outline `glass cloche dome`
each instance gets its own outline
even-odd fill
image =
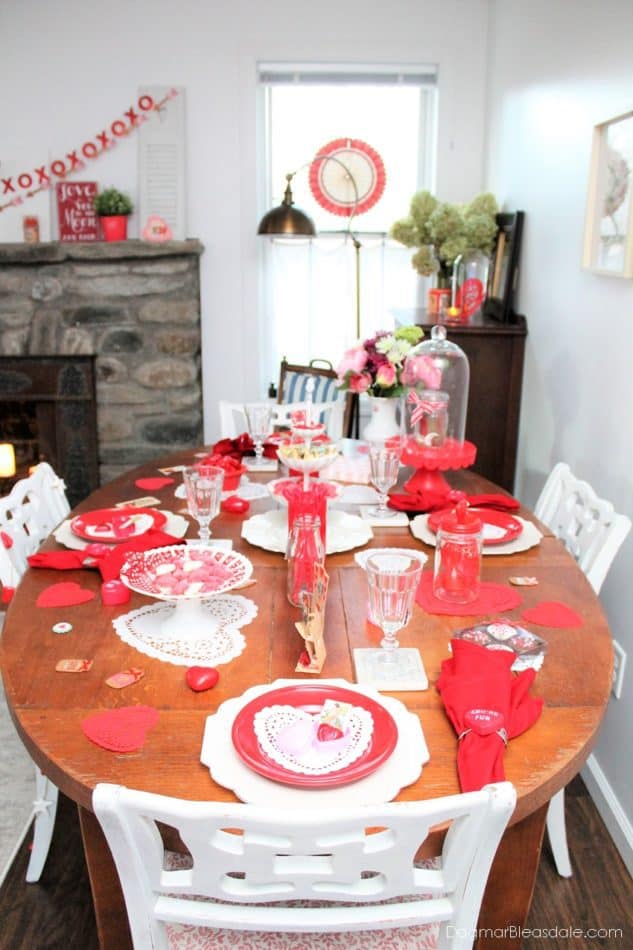
[[[401,380],[405,385],[405,435],[402,442],[401,459],[403,464],[420,469],[405,486],[410,491],[434,490],[448,492],[449,486],[439,474],[440,470],[457,469],[473,464],[476,452],[475,445],[464,440],[468,400],[470,370],[467,357],[461,348],[446,338],[446,326],[439,324],[432,328],[430,340],[421,343],[406,361]]]

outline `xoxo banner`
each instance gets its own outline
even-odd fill
[[[115,119],[109,126],[63,156],[17,175],[5,177],[0,176],[0,197],[11,196],[4,203],[0,203],[0,212],[12,207],[21,205],[25,200],[51,187],[55,180],[64,178],[68,175],[84,169],[87,161],[92,161],[115,146],[119,138],[127,136],[147,120],[153,112],[159,112],[166,107],[169,101],[178,95],[178,90],[173,88],[157,103],[151,95],[141,95],[135,104],[123,113],[123,117]]]

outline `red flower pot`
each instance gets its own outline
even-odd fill
[[[106,242],[117,241],[123,241],[127,239],[127,225],[128,215],[115,215],[113,216],[101,216],[100,220],[103,237]]]

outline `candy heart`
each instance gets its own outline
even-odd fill
[[[62,582],[52,585],[41,592],[36,601],[36,605],[40,607],[65,606],[80,604],[92,600],[95,596],[95,592],[82,588],[77,582]]]
[[[329,741],[341,739],[343,737],[344,733],[338,728],[326,723],[321,723],[317,730],[317,737],[320,742]]]
[[[194,691],[198,692],[207,690],[213,688],[219,680],[219,674],[216,668],[210,667],[203,667],[195,666],[187,669],[185,678],[188,686]]]
[[[221,510],[227,513],[244,513],[248,511],[250,507],[249,502],[237,495],[232,495],[221,502]]]

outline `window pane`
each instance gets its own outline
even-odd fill
[[[385,192],[377,204],[367,212],[354,218],[353,225],[358,230],[387,232],[393,221],[407,213],[409,202],[419,180],[421,89],[417,87],[373,85],[277,85],[270,88],[271,171],[272,203],[277,205],[283,196],[286,174],[307,165],[320,149],[334,139],[347,137],[363,140],[378,152],[387,172]],[[346,218],[326,211],[313,199],[308,182],[309,170],[306,166],[293,180],[292,187],[296,205],[313,217],[318,231],[344,229]]]

